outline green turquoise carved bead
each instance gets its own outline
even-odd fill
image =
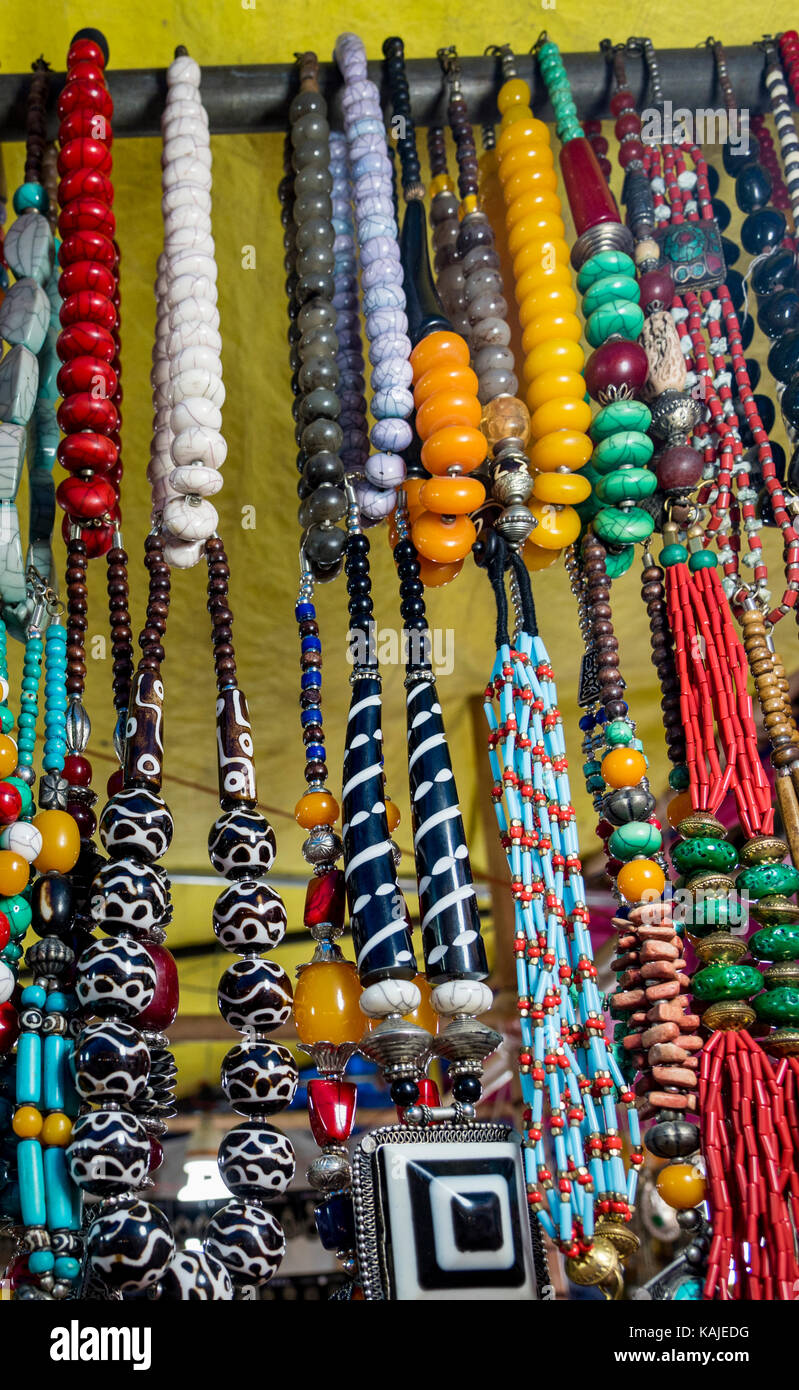
[[[593,522],[594,531],[602,540],[612,544],[632,544],[644,541],[650,537],[654,529],[654,520],[650,514],[642,509],[634,507],[624,511],[609,507],[597,514]]]
[[[645,403],[635,400],[617,400],[600,409],[592,421],[589,432],[592,439],[597,442],[623,429],[645,433],[650,429],[652,417],[650,409]]]
[[[633,545],[624,545],[618,549],[608,553],[606,558],[605,569],[607,576],[611,579],[617,579],[629,570],[635,557],[635,549]]]
[[[799,923],[795,924],[781,925],[761,929],[752,936],[748,943],[750,952],[756,959],[776,962],[799,959]]]
[[[735,848],[728,840],[713,836],[686,839],[675,846],[672,852],[672,860],[681,874],[688,875],[696,871],[713,870],[727,874],[736,866],[738,859]]]
[[[596,310],[609,303],[621,300],[638,304],[640,296],[638,284],[635,278],[622,275],[609,275],[596,280],[586,292],[582,306],[584,315],[588,317]]]
[[[624,275],[635,279],[636,269],[633,259],[625,253],[618,251],[604,251],[592,256],[581,268],[577,278],[577,287],[580,294],[584,294],[596,281],[609,275]]]
[[[635,340],[639,337],[644,323],[644,314],[639,305],[623,299],[615,299],[595,310],[586,321],[585,334],[590,345],[595,348],[599,346],[612,336],[617,335],[623,338]]]
[[[597,443],[590,462],[599,473],[606,474],[624,465],[642,467],[648,463],[654,451],[654,442],[649,436],[638,430],[620,430]]]
[[[751,1002],[760,1020],[778,1025],[799,1023],[799,988],[788,986],[782,986],[760,995]]]
[[[735,884],[739,892],[746,891],[749,897],[755,899],[774,894],[791,896],[799,890],[799,871],[789,865],[774,862],[755,865],[742,871]]]
[[[698,936],[706,935],[720,927],[727,927],[731,923],[739,924],[741,917],[741,909],[736,895],[731,902],[730,896],[723,895],[716,897],[705,897],[688,905],[685,918],[685,925],[692,934]]]
[[[659,851],[662,845],[662,835],[654,826],[646,822],[630,822],[617,828],[610,837],[608,847],[611,854],[620,860],[628,861],[639,855],[646,857]]]
[[[634,738],[634,730],[632,725],[629,721],[621,719],[614,719],[607,724],[604,731],[606,741],[609,746],[630,745]]]
[[[688,561],[688,567],[693,572],[703,568],[713,568],[717,566],[718,562],[717,556],[708,550],[700,550],[691,554]]]
[[[657,487],[657,479],[655,474],[646,468],[629,467],[616,470],[610,474],[602,477],[596,488],[597,495],[602,502],[614,505],[623,501],[640,500],[652,495]]]
[[[673,543],[662,548],[660,555],[660,563],[665,567],[669,567],[679,563],[684,563],[688,558],[688,551],[686,547],[678,543]]]
[[[762,977],[757,969],[751,966],[726,964],[713,964],[699,971],[694,975],[691,984],[691,990],[695,997],[703,1002],[713,1002],[724,999],[748,998],[762,989]]]

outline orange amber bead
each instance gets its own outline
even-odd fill
[[[72,1130],[72,1121],[65,1113],[54,1111],[49,1114],[44,1121],[41,1133],[42,1142],[47,1145],[55,1147],[65,1147],[69,1142]]]
[[[384,801],[386,811],[387,821],[389,832],[392,833],[399,826],[401,818],[399,809],[395,803],[389,798],[385,796]]]
[[[420,555],[418,559],[420,580],[425,587],[443,587],[454,580],[460,572],[463,566],[463,560],[442,564],[431,561]]]
[[[529,509],[537,523],[534,531],[535,543],[542,548],[560,550],[573,543],[580,533],[581,525],[579,514],[570,506],[558,506],[531,498],[529,502]]]
[[[580,372],[585,360],[583,349],[578,342],[567,338],[549,339],[530,349],[524,348],[526,355],[523,367],[523,375],[529,383],[545,371],[554,370]]]
[[[548,568],[556,563],[561,552],[557,550],[550,550],[537,546],[534,542],[528,541],[525,545],[523,551],[524,560],[528,570],[534,572]]]
[[[13,1131],[20,1138],[35,1138],[41,1133],[43,1119],[41,1113],[34,1105],[21,1105],[15,1112],[12,1122]]]
[[[501,159],[498,171],[499,181],[503,186],[518,174],[523,174],[529,169],[553,168],[554,161],[551,147],[545,143],[520,142]]]
[[[561,217],[551,212],[542,211],[531,213],[517,221],[508,234],[508,250],[515,263],[515,258],[525,249],[543,241],[561,240],[565,239],[565,228]],[[542,257],[535,261],[536,266],[542,264]]]
[[[574,313],[526,313],[527,300],[520,305],[520,319],[523,326],[522,345],[526,356],[536,347],[546,342],[570,339],[575,343],[579,342],[582,332],[580,321]]]
[[[416,429],[420,439],[425,441],[438,430],[451,426],[479,427],[482,409],[476,393],[457,390],[441,390],[426,400],[416,412]]]
[[[418,381],[427,370],[446,361],[468,366],[470,358],[469,346],[461,336],[451,331],[438,331],[424,337],[413,349],[410,356],[414,382]]]
[[[705,1199],[706,1181],[703,1173],[696,1165],[687,1163],[670,1163],[663,1167],[656,1178],[656,1187],[659,1194],[666,1204],[676,1210],[689,1210],[700,1204]]]
[[[405,494],[408,513],[411,519],[423,509],[420,499],[420,491],[426,479],[420,478],[408,478],[403,485]]]
[[[318,825],[333,825],[338,818],[340,808],[335,798],[327,790],[319,790],[306,792],[296,804],[294,811],[295,820],[305,829],[311,829]]]
[[[54,809],[42,811],[34,817],[32,823],[42,836],[42,847],[35,861],[35,866],[41,873],[54,872],[67,873],[74,867],[80,852],[80,835],[77,823],[71,815],[64,811]]]
[[[530,242],[532,262],[520,276],[515,278],[514,290],[517,303],[521,306],[528,297],[537,293],[546,277],[555,271],[559,264],[566,262],[568,249],[566,242],[558,239]],[[527,311],[527,320],[534,316],[532,309]]]
[[[554,471],[562,467],[574,472],[585,466],[591,456],[593,449],[591,440],[582,432],[562,430],[546,436],[533,445],[529,453],[530,466],[537,471]]]
[[[421,460],[427,472],[440,476],[454,470],[460,473],[468,473],[479,467],[486,457],[488,445],[485,435],[478,429],[457,425],[450,425],[438,430],[425,441],[421,450]]]
[[[663,871],[655,861],[646,859],[634,859],[624,864],[617,877],[617,888],[627,902],[651,901],[661,896],[665,885],[665,876]]]
[[[506,203],[511,203],[521,196],[535,190],[554,192],[557,188],[557,175],[553,167],[536,167],[532,166],[513,174],[503,186],[503,192]]]
[[[553,369],[543,372],[532,381],[527,391],[527,398],[531,409],[535,411],[548,402],[560,397],[580,398],[584,391],[584,382],[581,374],[570,370]]]
[[[18,749],[15,740],[7,735],[0,735],[0,778],[13,774],[18,762]]]
[[[647,766],[646,759],[642,753],[630,747],[617,747],[609,751],[602,760],[601,769],[602,775],[608,785],[615,789],[637,785],[646,774]]]
[[[365,1032],[364,1018],[359,1007],[361,988],[355,964],[347,961],[323,961],[310,964],[300,970],[294,992],[293,1014],[299,1040],[307,1044],[327,1042],[337,1045],[347,1042],[357,1042]]]
[[[485,498],[485,486],[478,480],[464,476],[459,478],[449,477],[437,477],[427,481],[421,491],[421,497],[425,507],[432,512],[447,515],[468,514],[477,508]]]
[[[498,91],[497,104],[501,115],[513,108],[522,108],[522,114],[528,118],[532,115],[529,109],[531,94],[528,84],[522,79],[514,77],[504,82]]]
[[[524,448],[529,439],[530,427],[530,416],[527,407],[521,399],[509,396],[497,396],[484,406],[481,421],[481,429],[491,447],[505,440],[518,439]]]
[[[676,829],[682,820],[692,813],[693,807],[690,791],[684,790],[671,799],[667,806],[667,817],[671,826]]]
[[[10,850],[0,851],[0,896],[9,897],[22,892],[27,886],[30,875],[30,865],[22,856]]]
[[[421,998],[419,1006],[411,1013],[404,1016],[406,1022],[412,1023],[424,1029],[433,1036],[438,1034],[440,1023],[440,1017],[432,1006],[432,989],[426,977],[418,973],[414,978],[414,982],[420,990]]]
[[[478,391],[478,379],[474,371],[468,366],[446,362],[428,369],[415,385],[413,393],[416,410],[428,399],[436,393],[449,390],[456,390],[476,396]]]
[[[504,128],[497,139],[496,151],[500,159],[504,159],[506,153],[523,143],[550,144],[549,132],[546,124],[533,116],[528,112],[527,116]]]
[[[531,289],[526,296],[526,303],[532,315],[547,313],[575,313],[577,305],[577,297],[568,284],[546,277],[538,286]],[[514,269],[519,276],[527,270],[527,266],[518,264],[526,258],[521,252],[514,263]]]
[[[412,525],[412,538],[418,552],[430,560],[445,563],[463,559],[470,551],[476,538],[476,528],[467,516],[456,516],[450,521],[444,521],[441,516],[431,512],[423,512]]]
[[[555,431],[563,429],[584,433],[588,431],[592,418],[590,406],[584,400],[560,396],[543,404],[535,411],[531,419],[531,437],[537,440]]]
[[[587,478],[577,473],[564,473],[556,472],[541,472],[536,475],[533,486],[533,496],[541,502],[562,505],[574,506],[586,500],[591,495],[591,484]]]

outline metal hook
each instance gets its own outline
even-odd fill
[[[528,52],[532,55],[536,55],[540,50],[549,40],[548,31],[546,30],[542,30],[537,39]]]

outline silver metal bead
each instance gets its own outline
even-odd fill
[[[521,503],[516,503],[506,507],[495,522],[495,528],[510,545],[518,546],[524,543],[532,532],[536,524],[535,519],[529,509]]]
[[[66,715],[66,739],[69,750],[78,753],[83,753],[88,745],[91,733],[91,724],[87,713],[80,699],[75,699],[70,702]]]
[[[69,790],[69,782],[57,772],[44,773],[40,779],[38,796],[40,809],[66,809]]]
[[[331,1147],[319,1154],[310,1164],[306,1172],[308,1182],[316,1191],[331,1193],[342,1190],[349,1186],[352,1177],[350,1163],[345,1150]]]
[[[315,866],[320,865],[332,864],[343,852],[343,845],[339,836],[328,826],[319,826],[312,829],[302,846],[302,852],[306,862]]]
[[[659,438],[666,440],[678,440],[690,435],[701,418],[702,408],[700,401],[688,392],[666,389],[650,405],[652,416],[651,432]]]

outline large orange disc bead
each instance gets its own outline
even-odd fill
[[[456,515],[472,513],[485,499],[485,486],[477,479],[462,477],[436,477],[427,481],[421,491],[420,497],[427,510],[444,515]]]
[[[637,785],[645,775],[647,770],[646,760],[642,753],[630,747],[619,747],[610,750],[602,760],[601,769],[602,775],[609,786],[615,789]]]
[[[684,1163],[678,1164],[666,1164],[657,1176],[656,1187],[661,1198],[672,1208],[678,1210],[692,1209],[704,1200],[706,1188],[705,1177],[699,1168],[692,1164]]]
[[[655,861],[647,859],[634,859],[624,864],[617,877],[617,888],[627,902],[637,902],[656,899],[662,895],[665,884],[665,873]]]
[[[450,331],[439,331],[427,335],[415,346],[410,356],[414,381],[418,381],[428,369],[446,360],[451,364],[458,364],[468,367],[470,359],[470,350],[465,340],[459,335]]]
[[[461,571],[464,561],[460,560],[450,563],[441,564],[431,561],[420,555],[418,559],[420,580],[425,587],[443,587],[454,580]]]
[[[452,470],[458,473],[469,473],[478,467],[485,459],[488,448],[488,441],[480,429],[465,425],[448,425],[435,431],[424,443],[421,450],[422,463],[429,473],[439,476],[445,475]]]
[[[468,516],[460,515],[448,520],[432,512],[423,512],[412,525],[412,539],[418,552],[430,560],[445,563],[464,559],[471,549],[476,539],[476,528]]]
[[[294,991],[294,1019],[300,1041],[309,1044],[327,1041],[336,1045],[348,1042],[357,1042],[364,1033],[364,1018],[358,1005],[361,993],[361,986],[355,965],[347,961],[322,961],[309,964],[300,971]]]
[[[27,886],[30,874],[30,864],[20,855],[10,850],[0,851],[0,896],[8,897],[21,893]]]
[[[34,862],[37,870],[41,873],[51,872],[68,873],[76,864],[80,851],[80,832],[76,821],[68,812],[55,809],[42,811],[34,817],[32,823],[42,836],[42,849]]]
[[[306,792],[296,804],[294,811],[295,819],[305,829],[311,829],[318,825],[333,825],[338,818],[340,809],[337,800],[326,790],[319,790]]]

